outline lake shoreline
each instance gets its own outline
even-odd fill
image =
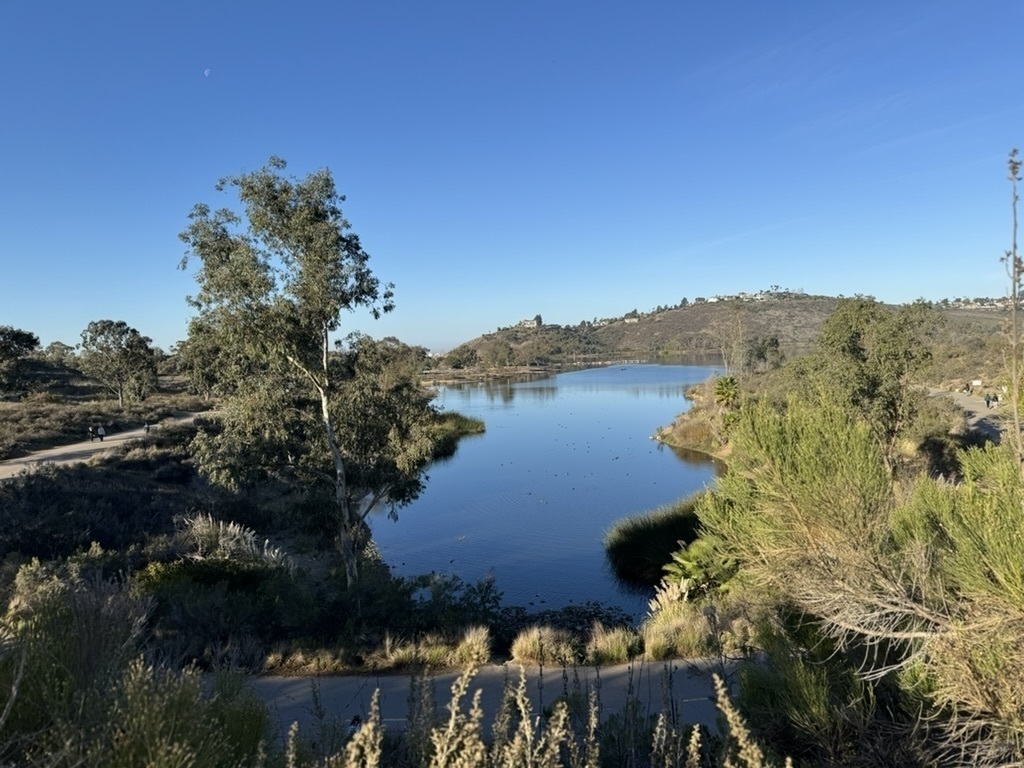
[[[420,497],[400,512],[397,526],[378,516],[368,520],[384,559],[399,575],[448,572],[471,584],[492,574],[502,593],[502,604],[533,611],[594,602],[621,608],[636,619],[647,610],[647,597],[621,591],[608,569],[602,544],[605,532],[620,518],[645,513],[693,494],[718,474],[710,456],[665,448],[651,438],[651,429],[670,420],[685,404],[685,388],[707,378],[712,369],[702,365],[596,365],[544,374],[534,368],[529,377],[467,380],[438,387],[438,407],[484,420],[486,433],[464,439],[452,459],[431,468],[430,479]]]
[[[623,360],[617,359],[595,361],[558,363],[542,365],[454,369],[453,368],[422,371],[421,381],[424,385],[432,387],[467,383],[484,382],[494,380],[517,379],[550,376],[571,371],[619,365],[652,365],[671,364],[660,361],[652,361],[644,359]]]

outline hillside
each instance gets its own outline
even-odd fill
[[[451,353],[459,361],[489,365],[517,364],[524,365],[560,361],[578,361],[606,357],[649,359],[699,353],[720,355],[739,340],[776,336],[788,355],[800,354],[812,343],[824,319],[835,306],[836,298],[790,294],[777,294],[758,300],[740,298],[696,302],[646,313],[632,312],[618,318],[582,323],[576,326],[542,325],[534,328],[524,327],[502,328],[467,341]]]
[[[833,297],[780,294],[760,299],[730,299],[704,302],[621,318],[598,329],[596,335],[607,349],[619,352],[633,352],[647,356],[668,356],[693,352],[711,352],[719,354],[737,339],[777,337],[787,354],[798,354],[812,343],[823,321],[836,305]]]
[[[839,298],[781,292],[690,303],[645,313],[631,312],[618,318],[581,323],[575,326],[542,325],[501,328],[463,343],[450,353],[445,363],[454,368],[477,366],[492,367],[537,365],[607,359],[661,359],[697,354],[711,354],[717,357],[742,354],[742,349],[754,340],[776,338],[785,357],[797,357],[811,349],[824,320],[834,308]],[[1000,328],[1008,313],[996,307],[950,306],[945,301],[936,307],[945,320],[936,340],[936,359],[951,377],[986,375],[1002,365]]]

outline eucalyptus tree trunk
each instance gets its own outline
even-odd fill
[[[355,548],[354,523],[348,491],[344,459],[338,446],[330,413],[327,393],[326,389],[321,391],[321,403],[323,423],[328,443],[330,447],[334,469],[335,483],[335,503],[338,519],[337,545],[344,564],[347,584],[350,589],[358,578],[357,554]]]
[[[355,520],[352,512],[346,473],[345,460],[339,445],[331,412],[330,399],[332,388],[332,381],[329,370],[329,332],[326,324],[321,330],[321,362],[322,380],[317,386],[320,397],[322,422],[330,452],[334,471],[334,495],[338,527],[336,543],[344,564],[347,585],[350,589],[358,579],[358,566],[355,539]]]

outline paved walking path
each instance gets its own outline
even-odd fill
[[[986,406],[983,396],[937,389],[930,389],[931,396],[945,396],[950,398],[964,410],[969,428],[979,432],[992,442],[999,442],[1003,428],[1002,422],[1003,406],[996,405]]]
[[[527,691],[534,717],[539,715],[567,691],[571,694],[578,691],[585,702],[591,690],[598,691],[601,719],[624,710],[627,700],[636,699],[645,714],[656,714],[671,705],[680,721],[703,724],[715,730],[717,719],[712,673],[718,666],[710,660],[642,662],[598,668],[584,667],[566,670],[568,681],[564,681],[562,668],[546,668],[526,667]],[[313,702],[315,689],[326,723],[347,724],[355,714],[366,720],[374,689],[380,689],[380,712],[386,728],[399,730],[406,728],[411,679],[410,675],[345,675],[324,677],[258,677],[249,681],[254,690],[268,705],[273,719],[281,734],[286,733],[293,722],[299,722],[300,733],[313,734],[319,722]],[[491,724],[499,708],[507,675],[514,687],[520,680],[520,665],[485,665],[475,675],[462,702],[462,712],[468,713],[474,692],[480,689],[485,732],[489,734]],[[431,675],[437,714],[446,715],[453,684],[459,676],[458,672]]]
[[[25,471],[30,471],[45,463],[60,465],[66,465],[85,462],[94,455],[114,449],[134,440],[143,439],[146,435],[145,429],[141,427],[105,435],[103,442],[97,438],[91,442],[87,440],[80,442],[37,451],[22,457],[0,461],[0,481],[14,477]],[[161,425],[167,425],[188,422],[194,420],[198,414],[191,413],[186,416],[165,420],[151,427],[158,430]]]

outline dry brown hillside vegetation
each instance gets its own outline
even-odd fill
[[[611,320],[582,321],[577,326],[542,324],[535,327],[505,327],[469,340],[450,352],[440,363],[440,368],[485,369],[629,359],[655,360],[707,354],[718,362],[740,365],[748,349],[759,342],[775,339],[784,358],[790,359],[804,355],[813,348],[825,319],[835,308],[839,299],[835,297],[779,293],[760,300],[733,299],[695,303],[641,313],[634,310]],[[926,378],[937,386],[951,387],[964,378],[995,378],[1003,368],[1002,329],[1008,315],[1002,310],[936,306],[943,322],[936,336],[932,363]]]

